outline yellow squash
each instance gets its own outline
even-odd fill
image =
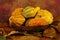
[[[21,26],[25,21],[25,19],[22,15],[22,8],[17,8],[16,10],[15,8],[15,12],[14,10],[10,18],[9,19],[10,25],[14,24],[18,26]]]
[[[37,17],[45,19],[48,24],[51,24],[53,21],[53,17],[52,13],[47,10],[41,10],[43,9],[39,10],[35,18],[37,18]]]

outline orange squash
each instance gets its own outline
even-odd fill
[[[27,21],[27,23],[28,21],[27,26],[33,26],[31,27],[38,26],[43,26],[47,25],[46,21],[43,19],[37,18],[33,18],[35,19],[29,19],[31,20]]]

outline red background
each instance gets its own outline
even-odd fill
[[[52,12],[53,16],[54,16],[54,20],[59,19],[60,17],[60,1],[58,0],[0,0],[0,22],[6,22],[9,18],[12,12],[15,8],[20,7],[32,6],[36,7],[34,6],[39,6],[43,9],[47,9]]]

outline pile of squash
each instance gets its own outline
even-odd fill
[[[41,7],[36,7],[28,6],[24,8],[16,8],[12,13],[10,19],[9,17],[9,22],[10,26],[15,25],[19,27],[23,26],[32,27],[36,27],[45,26],[51,24],[53,21],[53,17],[52,13],[47,10],[43,9],[39,8]]]
[[[53,20],[53,16],[52,13],[49,11],[48,10],[42,9],[40,7],[32,7],[32,6],[28,6],[24,8],[17,8],[12,13],[9,19],[9,24],[5,24],[5,27],[3,23],[3,26],[4,26],[4,30],[2,30],[3,31],[5,30],[6,33],[3,32],[3,38],[6,38],[9,39],[10,36],[13,39],[16,40],[16,37],[19,35],[21,38],[20,38],[21,40],[26,40],[27,39],[28,40],[28,37],[30,40],[35,40],[35,36],[39,38],[37,38],[38,40],[45,40],[45,38],[48,38],[48,39],[46,39],[46,40],[52,40],[56,38],[58,32],[60,32],[60,20],[56,21]],[[6,27],[6,25],[8,25],[8,27]],[[31,39],[31,37],[33,38]],[[40,39],[41,37],[42,39]],[[25,39],[25,38],[27,38]],[[1,33],[2,34],[2,33]],[[19,39],[19,38],[18,38]],[[34,39],[33,39],[34,38]]]

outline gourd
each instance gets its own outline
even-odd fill
[[[26,18],[34,17],[39,9],[40,9],[40,7],[36,7],[36,8],[29,6],[27,6],[27,7],[23,9],[23,16]]]
[[[9,21],[10,25],[14,24],[18,26],[21,26],[25,21],[24,15],[23,17],[22,15],[22,8],[17,8],[16,10],[15,8],[15,12],[14,10],[10,18],[9,17]]]
[[[27,26],[33,27],[35,26],[39,27],[37,26],[43,26],[47,25],[46,21],[44,19],[38,18],[35,18],[27,20],[26,25]]]
[[[47,10],[42,10],[41,8],[40,12],[39,10],[35,18],[39,17],[45,19],[48,24],[51,24],[53,21],[53,17],[52,13]]]

